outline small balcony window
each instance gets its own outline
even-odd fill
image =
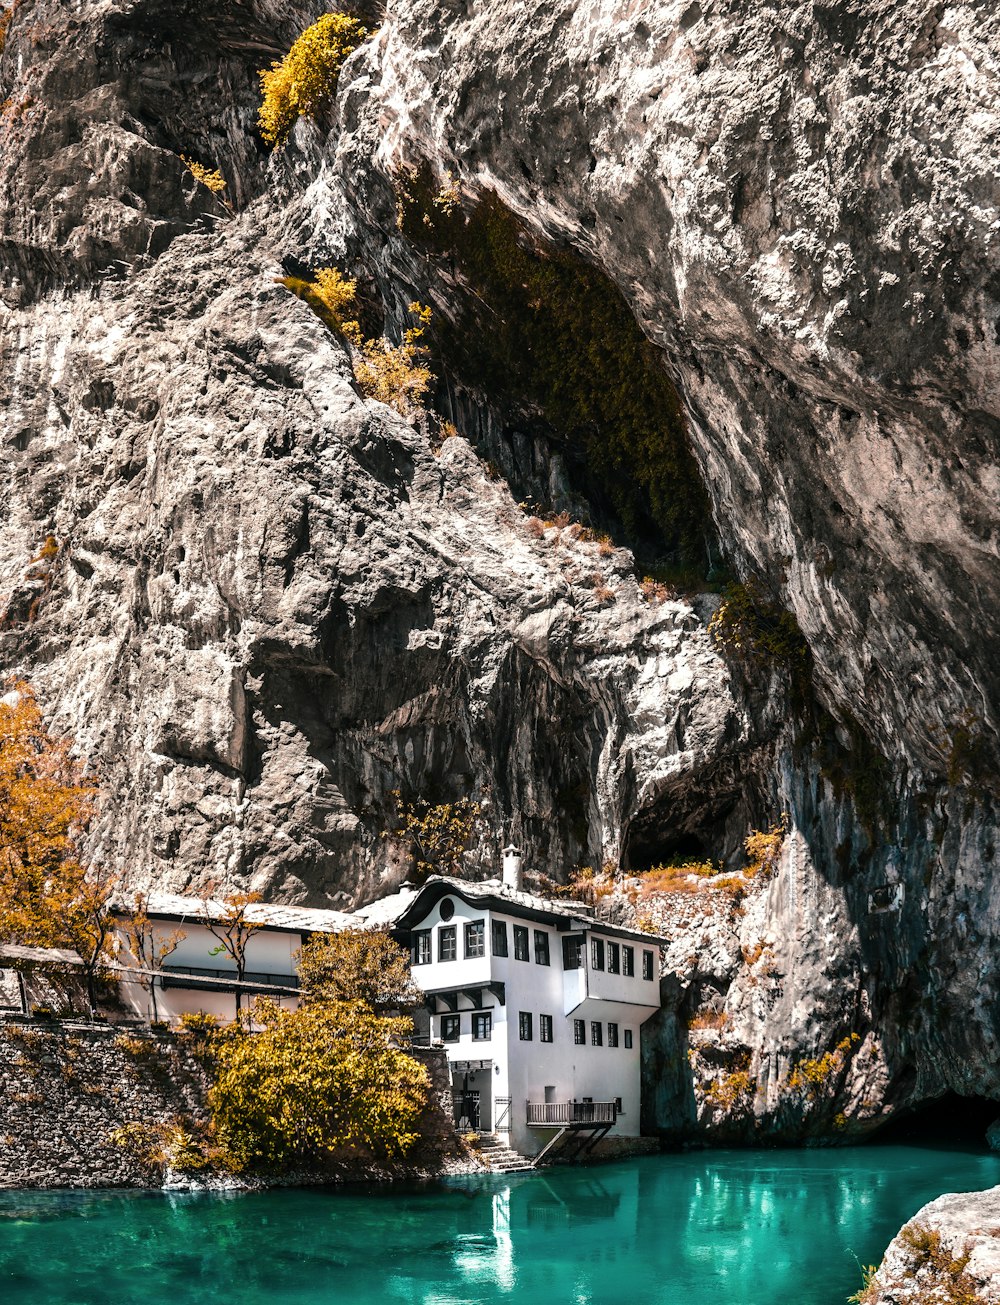
[[[603,1044],[602,1025],[601,1021],[591,1021],[591,1042],[593,1046],[600,1046]]]
[[[457,960],[457,944],[456,925],[441,927],[438,932],[438,959],[441,962]]]
[[[534,942],[535,962],[540,965],[548,966],[550,964],[549,941],[548,933],[543,930],[536,930],[534,932]]]
[[[472,1036],[474,1041],[483,1041],[491,1039],[492,1016],[488,1011],[481,1013],[474,1013],[472,1017]]]
[[[619,1045],[619,1027],[617,1023],[608,1022],[608,1039],[607,1044],[609,1048],[617,1048]]]
[[[417,930],[412,934],[411,957],[411,962],[415,965],[431,963],[432,958],[430,930]]]
[[[652,981],[654,977],[653,968],[653,952],[650,950],[643,950],[642,957],[642,976],[644,980]]]
[[[539,1027],[540,1041],[544,1043],[553,1043],[553,1016],[546,1014],[540,1014],[539,1021]]]
[[[599,938],[592,938],[591,943],[591,968],[596,971],[603,971],[605,966],[605,952],[604,941]]]
[[[635,972],[634,947],[627,945],[622,945],[622,972],[625,977],[634,977]]]
[[[633,1033],[631,1029],[626,1028],[624,1031],[624,1049],[632,1049],[633,1045]]]
[[[576,1018],[573,1022],[574,1030],[574,1045],[586,1045],[586,1026],[584,1020]]]
[[[514,958],[521,961],[529,961],[529,933],[527,927],[523,926],[513,925],[514,945]]]
[[[565,971],[584,968],[584,940],[580,937],[563,937],[563,963]]]
[[[519,1036],[521,1041],[531,1041],[533,1037],[532,1020],[532,1014],[529,1012],[519,1012]]]
[[[480,958],[485,956],[485,924],[483,920],[467,922],[464,931],[465,955],[466,959]]]
[[[455,1042],[459,1041],[460,1033],[460,1014],[450,1014],[441,1017],[441,1037],[444,1042]]]
[[[607,973],[620,974],[620,948],[618,943],[610,941],[607,944]]]
[[[491,923],[491,930],[492,952],[495,957],[508,957],[508,940],[507,925],[505,921],[493,919]]]

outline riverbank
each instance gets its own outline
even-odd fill
[[[922,1305],[930,1300],[939,1305],[964,1305],[973,1300],[994,1303],[1000,1301],[1000,1186],[981,1191],[950,1193],[939,1197],[920,1208],[893,1239],[861,1297],[861,1305]]]

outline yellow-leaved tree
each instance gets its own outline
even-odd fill
[[[297,966],[304,1001],[360,1001],[377,1014],[405,1012],[414,1008],[423,998],[412,979],[408,954],[384,929],[364,930],[349,929],[333,934],[317,934],[300,949]]]
[[[427,1071],[400,1047],[413,1029],[409,1018],[380,1016],[360,1002],[319,1001],[305,1003],[295,1012],[284,1010],[268,999],[257,999],[252,1014],[253,1033],[221,1035],[216,1044],[216,1077],[210,1095],[214,1132],[231,1168],[275,1174],[302,1165],[324,1169],[346,1161],[395,1159],[404,1156],[417,1140],[419,1119],[430,1095]]]
[[[283,144],[300,116],[315,116],[333,97],[342,63],[370,34],[358,19],[342,13],[326,13],[300,35],[284,58],[259,73],[263,100],[259,113],[259,124],[263,138],[275,148]]]
[[[78,843],[93,813],[96,791],[85,779],[82,766],[72,757],[68,741],[54,739],[45,728],[37,701],[28,683],[15,680],[0,701],[0,940],[28,946],[72,948],[82,957],[92,1015],[96,1007],[96,978],[108,955],[112,925],[106,908],[114,887],[114,878],[101,869],[84,866],[78,855]]]

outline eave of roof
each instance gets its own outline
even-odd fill
[[[349,913],[332,910],[266,903],[252,903],[246,909],[247,920],[265,930],[302,933],[322,932],[331,933],[358,926],[358,921]],[[146,895],[145,911],[150,918],[168,920],[173,922],[206,924],[206,913],[214,923],[223,919],[228,909],[223,901],[204,899],[172,893],[152,892]],[[127,911],[127,906],[119,900],[114,907],[115,913],[121,915]]]
[[[572,901],[560,902],[510,888],[497,879],[474,883],[445,876],[431,876],[397,918],[396,928],[409,929],[428,912],[436,902],[449,895],[457,896],[469,905],[523,917],[541,923],[556,924],[562,933],[583,929],[632,941],[660,944],[668,941],[661,936],[627,928],[596,919],[584,903]]]

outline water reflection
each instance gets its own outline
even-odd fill
[[[189,1305],[228,1297],[237,1278],[241,1305],[467,1305],[493,1302],[674,1305],[710,1298],[714,1305],[763,1305],[785,1297],[801,1305],[839,1305],[858,1284],[853,1251],[865,1262],[878,1258],[887,1241],[924,1200],[945,1191],[1000,1183],[1000,1157],[889,1146],[846,1151],[707,1153],[650,1158],[616,1165],[453,1182],[431,1189],[331,1193],[291,1191],[246,1195],[0,1193],[0,1299],[7,1305],[73,1305],[107,1299],[133,1300],[140,1281],[144,1296]]]

